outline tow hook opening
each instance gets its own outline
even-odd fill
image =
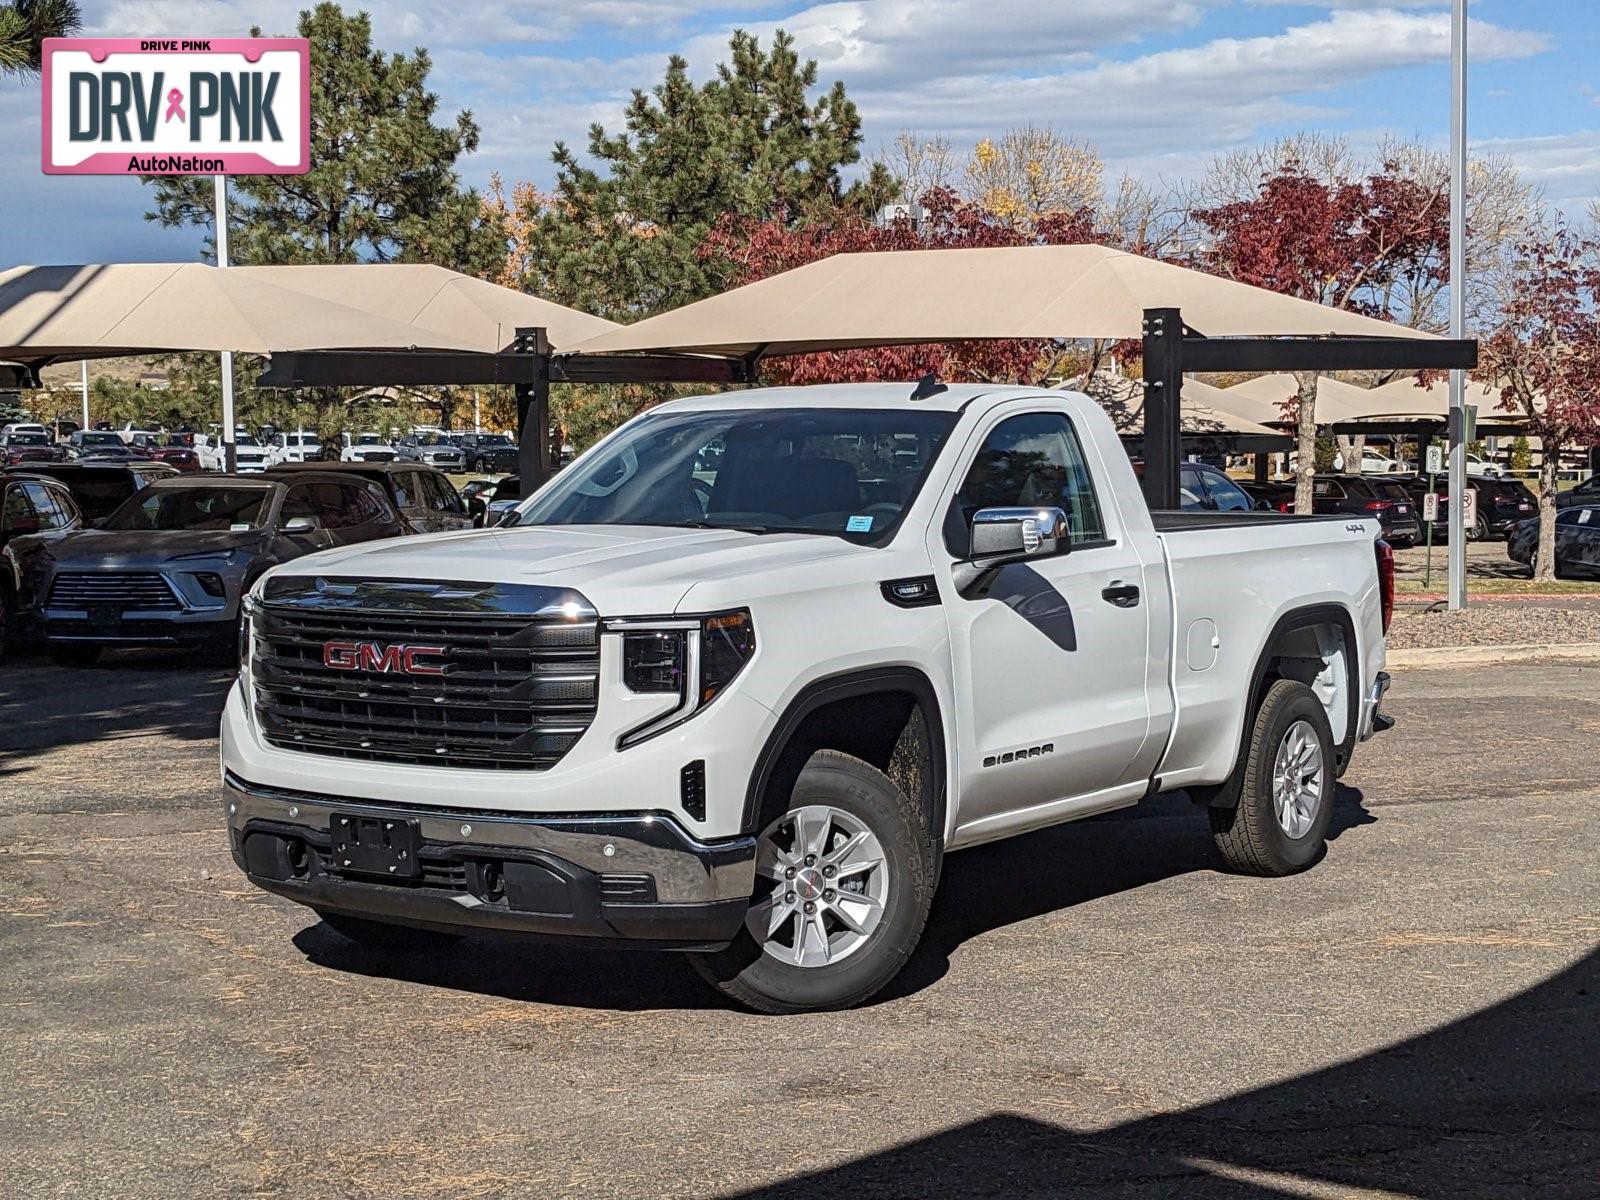
[[[496,861],[483,861],[476,863],[475,878],[472,890],[478,898],[489,903],[499,903],[504,901],[506,897],[504,874],[500,863]]]
[[[309,874],[311,866],[311,854],[305,842],[297,839],[286,839],[285,857],[292,876],[298,878],[302,878]]]

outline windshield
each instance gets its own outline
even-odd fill
[[[799,531],[873,540],[896,527],[957,420],[955,413],[923,410],[767,409],[727,411],[682,411],[649,415],[609,439],[600,453],[589,455],[557,477],[547,492],[518,517],[518,525],[581,524],[740,528],[756,532]]]
[[[10,435],[8,440],[11,445],[33,446],[48,445],[50,440],[45,433],[17,432]]]
[[[81,435],[81,444],[87,446],[99,446],[104,445],[119,446],[123,444],[121,437],[116,432],[102,431],[88,431]]]
[[[489,447],[508,446],[512,444],[510,438],[504,435],[484,434],[477,436],[476,444],[480,447]]]
[[[453,444],[445,435],[438,433],[429,433],[419,435],[417,440],[419,445],[449,447],[453,448]]]
[[[256,528],[261,524],[265,503],[273,491],[267,484],[148,489],[131,498],[105,520],[102,528],[129,530],[229,530],[237,527]]]
[[[320,441],[319,437],[314,434],[299,435],[295,434],[288,434],[284,436],[286,446],[299,446],[318,445]]]
[[[376,434],[360,434],[354,439],[354,444],[361,446],[383,444],[383,439]]]

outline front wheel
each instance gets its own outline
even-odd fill
[[[888,984],[902,968],[922,935],[932,897],[938,852],[925,830],[916,804],[880,771],[857,758],[831,750],[816,751],[799,774],[786,809],[770,816],[757,845],[757,889],[742,932],[726,950],[691,957],[696,970],[718,990],[750,1008],[770,1013],[839,1009],[862,1003]]]
[[[1302,683],[1280,679],[1270,686],[1252,725],[1237,806],[1208,808],[1214,842],[1231,869],[1242,873],[1266,876],[1286,876],[1311,866],[1322,853],[1331,821],[1335,781],[1332,737],[1327,715],[1316,693]]]

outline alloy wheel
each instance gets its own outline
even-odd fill
[[[1273,773],[1273,799],[1278,823],[1285,834],[1294,839],[1304,837],[1313,826],[1322,797],[1324,764],[1321,744],[1310,724],[1304,720],[1297,720],[1285,732],[1275,757]]]
[[[751,907],[745,925],[765,953],[789,965],[808,968],[833,964],[860,950],[883,920],[890,886],[888,862],[879,839],[859,817],[829,805],[809,805],[786,812],[766,828],[757,843],[757,875],[771,884],[771,890]]]

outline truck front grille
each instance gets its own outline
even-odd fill
[[[599,655],[598,624],[587,605],[552,605],[543,602],[551,590],[473,585],[423,585],[457,590],[436,610],[410,604],[401,610],[367,610],[339,605],[273,603],[271,593],[252,618],[253,649],[251,667],[257,716],[265,739],[275,746],[310,753],[387,762],[498,770],[542,770],[560,761],[592,723],[596,713]],[[496,594],[497,607],[475,611],[461,603],[461,588]],[[534,592],[524,614],[504,611],[506,593]],[[397,648],[425,648],[416,661],[427,674],[407,673]],[[339,586],[340,581],[319,579],[314,584]]]
[[[123,611],[178,611],[183,606],[163,576],[157,572],[64,572],[56,575],[51,584],[48,603],[51,607],[86,609],[92,607],[105,606]]]

